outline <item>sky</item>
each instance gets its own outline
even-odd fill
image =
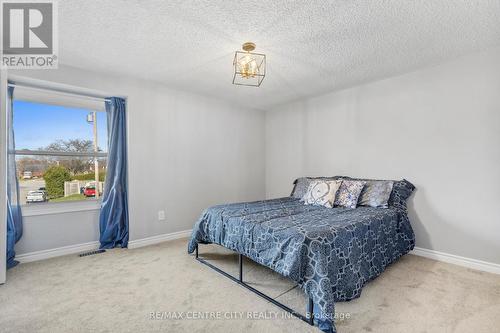
[[[26,149],[36,150],[40,148],[45,147],[58,140],[80,139],[93,140],[93,125],[87,122],[87,114],[92,110],[36,103],[19,100],[15,100],[13,105],[14,117],[14,122],[15,144],[17,150]],[[98,145],[103,151],[107,151],[107,118],[105,112],[97,112],[98,136]]]

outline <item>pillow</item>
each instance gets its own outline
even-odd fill
[[[359,198],[358,205],[365,206],[380,208],[388,208],[388,203],[393,187],[394,181],[376,180],[369,180],[364,187]]]
[[[328,208],[332,208],[334,204],[337,192],[342,183],[342,180],[316,180],[311,182],[306,193],[302,199],[306,205],[320,205]]]
[[[311,182],[317,180],[334,180],[338,178],[339,177],[303,177],[296,179],[293,184],[295,185],[292,191],[291,196],[298,199],[302,199],[306,193]]]
[[[405,179],[401,181],[395,181],[394,183],[392,192],[388,202],[389,206],[392,206],[404,209],[406,209],[406,201],[410,196],[415,189],[414,185]]]
[[[399,181],[393,181],[393,186],[392,191],[390,197],[388,201],[388,206],[391,207],[393,206],[399,208],[406,209],[406,202],[407,200],[415,189],[415,187],[412,183],[405,179]],[[346,180],[358,180],[367,182],[368,181],[372,181],[375,179],[367,179],[353,178],[346,176],[334,176],[338,179]]]
[[[356,208],[358,200],[366,182],[362,181],[352,180],[343,179],[335,200],[335,205],[348,208]]]
[[[302,177],[295,180],[294,183],[295,184],[291,194],[291,196],[298,199],[302,199],[306,193],[312,180],[312,179],[304,177]]]

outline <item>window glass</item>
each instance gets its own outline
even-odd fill
[[[16,150],[21,150],[25,149],[36,150],[44,149],[53,150],[57,149],[70,150],[82,150],[93,151],[93,123],[87,121],[87,117],[92,110],[77,108],[30,102],[19,100],[15,100],[13,105],[14,115],[14,127]],[[96,112],[97,124],[97,140],[99,151],[107,152],[107,120],[105,112]]]
[[[86,109],[15,100],[13,105],[14,119],[14,128],[16,148],[16,163],[19,180],[21,204],[40,204],[48,202],[61,202],[96,199],[102,195],[106,173],[107,151],[107,122],[106,113]],[[94,117],[96,122],[94,127]]]

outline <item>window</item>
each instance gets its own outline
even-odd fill
[[[101,111],[104,107],[104,101],[100,111],[95,108],[81,107],[81,102],[50,103],[37,101],[32,98],[18,98],[15,90],[13,108],[15,141],[16,147],[15,151],[17,171],[19,179],[20,197],[21,204],[31,206],[55,202],[67,202],[99,199],[102,194],[106,175],[107,153],[107,120],[106,113]]]

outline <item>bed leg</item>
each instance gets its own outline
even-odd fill
[[[307,311],[308,313],[309,324],[313,326],[314,326],[314,306],[313,299],[311,298],[309,298],[309,302]]]
[[[292,315],[298,318],[311,325],[314,325],[313,315],[313,302],[311,298],[309,298],[309,309],[305,310],[307,311],[306,316],[277,301],[276,299],[269,296],[254,288],[243,281],[243,263],[244,257],[242,254],[238,254],[239,266],[239,277],[237,277],[232,274],[227,273],[219,268],[213,265],[201,257],[196,260],[205,265],[228,278],[234,282],[244,287],[248,290],[254,293],[260,297],[277,306],[286,311]],[[198,243],[195,249],[196,251],[196,255],[198,255]]]
[[[196,244],[195,251],[195,258],[198,259],[199,255],[198,248],[198,244]]]
[[[243,255],[241,254],[239,254],[239,281],[242,282],[243,282]]]

